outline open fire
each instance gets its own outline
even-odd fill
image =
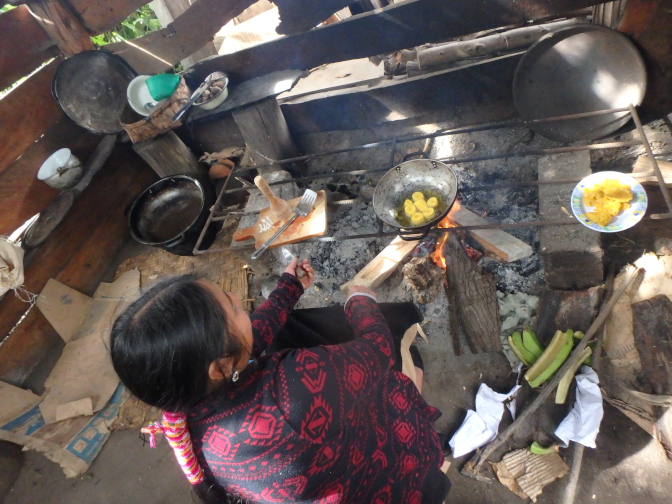
[[[435,249],[430,255],[430,257],[435,264],[445,270],[446,268],[446,262],[443,250],[443,246],[447,239],[448,239],[449,233],[444,233],[437,241]],[[456,227],[456,224],[451,219],[451,214],[459,210],[461,206],[458,200],[456,199],[449,213],[439,223],[437,227],[446,229],[447,228]]]

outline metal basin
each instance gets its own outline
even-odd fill
[[[625,36],[614,30],[597,25],[581,25],[564,29],[547,35],[532,45],[520,61],[514,77],[513,92],[515,106],[522,119],[530,120],[582,113],[641,104],[646,90],[646,71],[643,59],[633,43]],[[629,119],[628,111],[579,119],[533,124],[531,129],[547,138],[561,142],[569,143],[580,140],[592,140],[609,135],[627,123]]]
[[[381,220],[392,227],[408,229],[427,229],[441,220],[445,217],[453,204],[457,193],[457,179],[452,169],[445,164],[438,161],[422,159],[417,159],[404,162],[388,171],[379,182],[374,192],[373,200],[374,210]],[[409,198],[412,193],[417,191],[424,192],[431,191],[438,192],[445,201],[444,205],[431,221],[427,221],[417,225],[404,225],[397,219],[397,213],[403,205],[404,200]]]

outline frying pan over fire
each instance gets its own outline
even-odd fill
[[[447,165],[438,161],[427,159],[416,159],[403,162],[390,170],[382,177],[375,189],[373,199],[374,210],[379,218],[385,223],[403,231],[400,235],[403,239],[404,232],[412,231],[426,235],[431,227],[438,223],[447,215],[455,200],[457,192],[457,177],[451,168]],[[399,218],[405,202],[416,190],[426,194],[440,194],[440,205],[434,217],[430,220],[414,226],[409,222],[404,222]],[[408,239],[417,240],[419,236],[415,235]]]

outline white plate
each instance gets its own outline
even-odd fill
[[[149,92],[145,81],[151,76],[149,75],[140,75],[133,79],[129,84],[127,91],[127,98],[130,105],[140,115],[147,116],[157,108],[163,104],[165,100],[157,102],[155,106],[148,110],[144,108],[145,104],[156,102]]]
[[[575,217],[585,226],[596,231],[609,233],[622,231],[635,225],[642,219],[646,211],[648,202],[646,193],[642,185],[629,175],[618,172],[606,171],[592,174],[584,178],[573,190],[570,204]],[[595,207],[587,207],[583,202],[583,191],[606,180],[617,180],[621,183],[629,186],[633,194],[633,198],[629,203],[631,207],[623,211],[613,218],[607,226],[601,226],[591,221],[586,217],[586,213],[593,211]]]

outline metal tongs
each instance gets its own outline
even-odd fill
[[[213,80],[215,74],[210,74],[198,88],[194,92],[189,100],[172,118],[172,122],[177,122],[180,118],[194,103],[205,91],[209,85]]]
[[[252,259],[255,260],[262,256],[272,243],[292,224],[297,217],[306,217],[311,212],[317,198],[317,193],[311,190],[306,190],[299,202],[293,210],[294,214],[271,238],[252,254]]]

